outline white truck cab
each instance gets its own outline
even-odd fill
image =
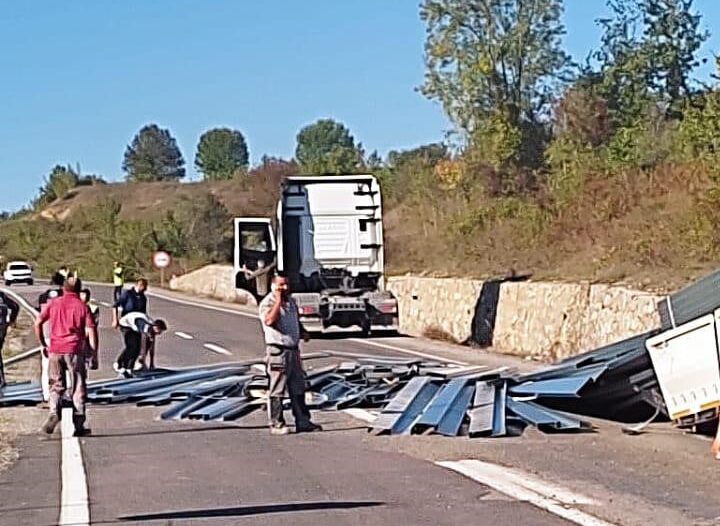
[[[397,301],[384,287],[384,253],[381,197],[379,184],[373,175],[345,175],[341,176],[300,176],[287,178],[283,184],[275,221],[268,218],[235,218],[235,263],[236,287],[249,290],[259,297],[269,293],[269,279],[274,267],[288,275],[294,298],[298,304],[303,324],[309,331],[324,331],[333,326],[343,328],[359,327],[365,332],[372,330],[397,330]]]

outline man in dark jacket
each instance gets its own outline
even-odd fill
[[[51,287],[40,295],[38,299],[38,310],[42,310],[43,306],[47,304],[50,300],[63,295],[63,287],[65,280],[64,276],[61,273],[57,272],[50,278],[50,283]]]
[[[7,333],[8,329],[14,325],[19,314],[19,304],[8,295],[1,291],[0,292],[0,388],[5,386],[6,382],[2,357],[2,351]]]

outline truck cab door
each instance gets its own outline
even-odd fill
[[[277,247],[271,220],[267,218],[234,218],[234,261],[235,283],[236,288],[247,290],[253,294],[256,298],[264,296],[270,291],[270,281],[277,262]]]

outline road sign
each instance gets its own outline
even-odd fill
[[[168,267],[171,261],[171,256],[167,252],[163,251],[156,251],[153,255],[153,263],[156,268],[161,269]]]

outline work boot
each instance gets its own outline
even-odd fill
[[[58,415],[54,413],[51,413],[46,420],[42,427],[42,429],[45,433],[49,435],[53,433],[56,427],[60,420]]]
[[[305,433],[322,431],[322,426],[318,424],[309,421],[301,424],[296,425],[296,433]]]
[[[90,429],[85,427],[85,416],[81,415],[74,415],[73,418],[74,431],[73,436],[76,437],[80,437],[89,435],[92,431]]]
[[[289,434],[289,429],[287,426],[283,425],[271,425],[270,428],[270,434],[273,435],[285,435]]]
[[[83,426],[78,428],[77,427],[75,428],[73,433],[73,437],[82,437],[86,436],[91,435],[92,432],[91,429]]]

